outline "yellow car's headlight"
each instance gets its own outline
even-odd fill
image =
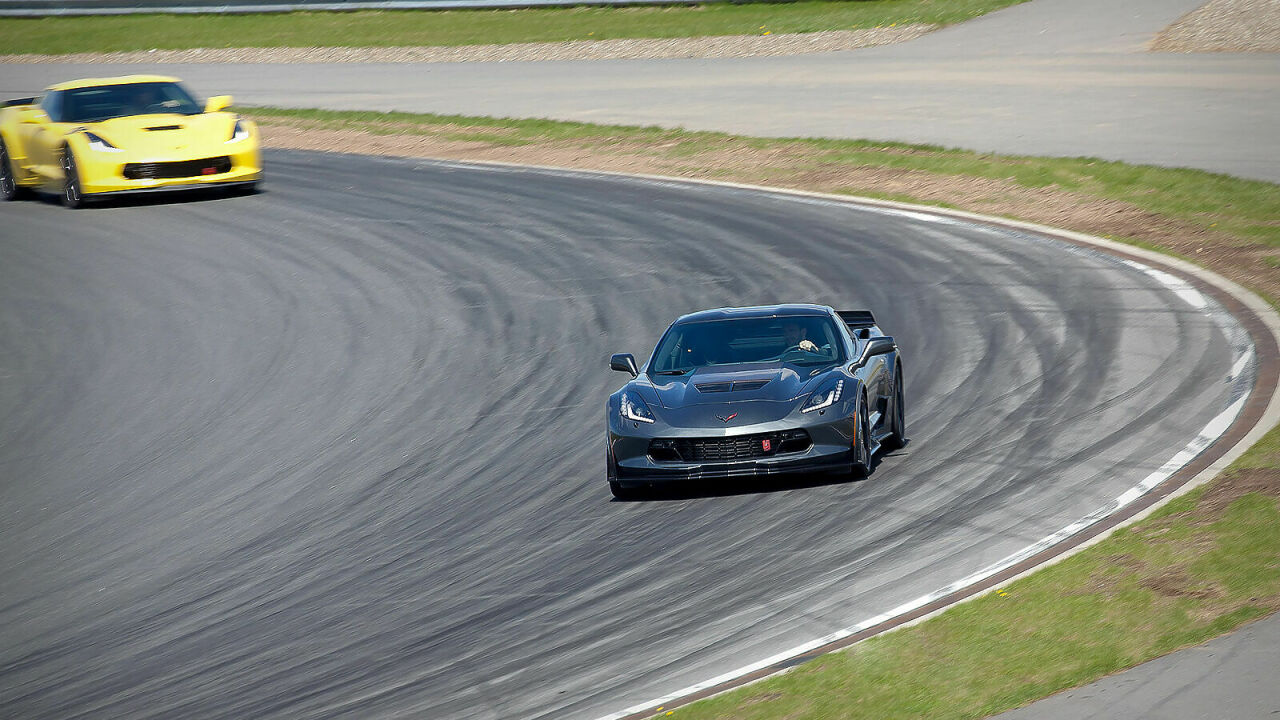
[[[100,152],[117,153],[124,152],[97,134],[87,131],[83,132],[88,140],[88,145],[90,149]]]
[[[231,136],[226,142],[231,143],[243,141],[249,137],[249,131],[247,126],[242,119],[237,119]]]

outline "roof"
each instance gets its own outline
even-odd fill
[[[53,91],[59,91],[79,88],[140,83],[147,82],[179,82],[178,78],[156,75],[130,75],[124,76],[101,78],[88,78],[63,82],[51,86],[46,90]]]
[[[796,316],[812,316],[816,315],[829,316],[833,311],[830,307],[822,305],[793,303],[766,306],[732,307],[705,310],[685,315],[678,319],[676,323],[751,318],[762,318]]]

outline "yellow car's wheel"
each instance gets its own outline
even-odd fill
[[[0,139],[0,200],[7,201],[15,199],[19,194],[19,189],[16,183],[16,178],[7,149],[2,139]]]
[[[84,201],[80,180],[73,152],[69,147],[64,147],[62,155],[62,167],[64,174],[62,201],[65,206],[72,209],[83,207]]]

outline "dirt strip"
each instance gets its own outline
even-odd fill
[[[1212,0],[1204,5],[1189,13],[1164,30],[1153,41],[1149,49],[1155,51],[1188,52],[1280,52],[1280,0]]]

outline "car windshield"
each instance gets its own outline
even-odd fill
[[[97,122],[118,117],[151,114],[171,114],[194,115],[202,112],[202,108],[182,86],[174,82],[144,82],[137,83],[77,88],[63,91],[60,122],[83,123]]]
[[[843,349],[833,322],[826,315],[748,318],[681,323],[672,327],[660,343],[649,365],[655,373],[676,375],[706,366],[751,363],[783,363],[795,365],[819,365],[843,362]]]

